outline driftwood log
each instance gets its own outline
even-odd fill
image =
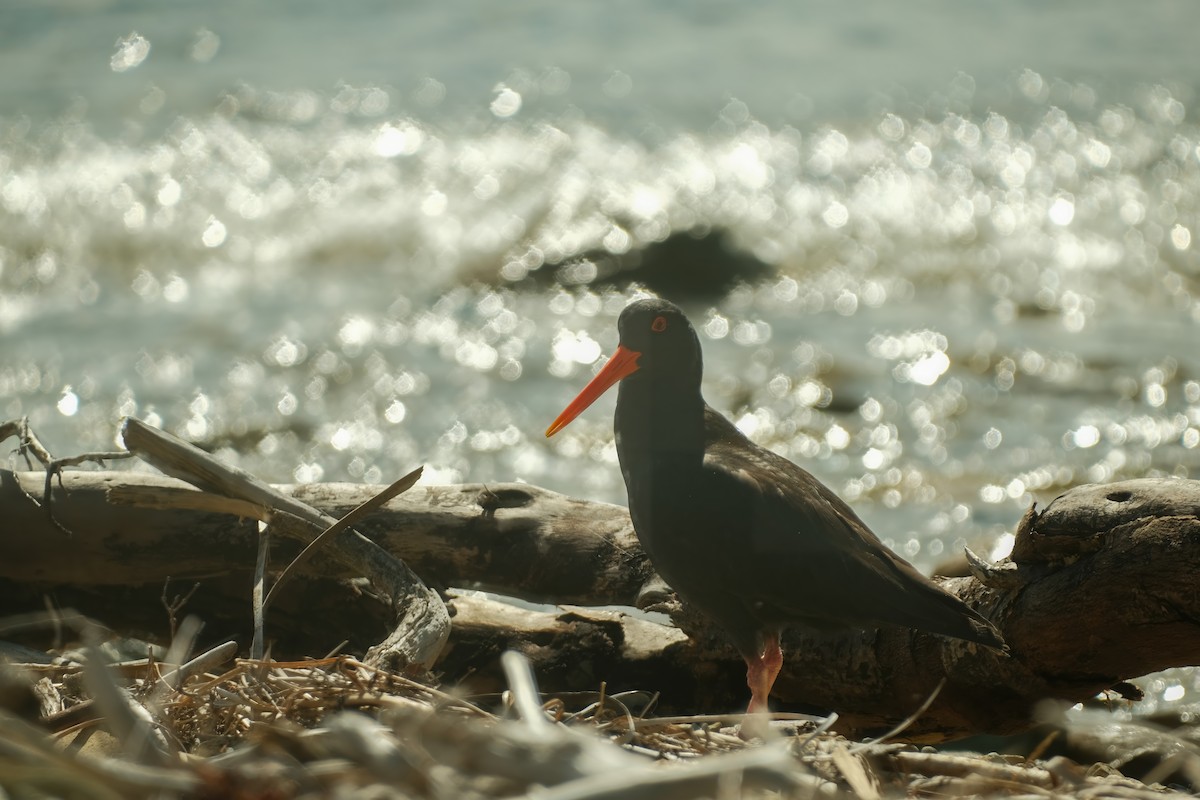
[[[905,630],[816,635],[792,630],[784,640],[788,659],[773,696],[780,710],[838,711],[840,729],[852,736],[870,735],[909,715],[945,677],[948,684],[908,734],[931,741],[981,732],[1009,733],[1029,726],[1034,706],[1044,697],[1079,702],[1127,679],[1169,667],[1200,664],[1200,596],[1194,579],[1200,569],[1200,481],[1139,480],[1077,488],[1020,520],[1013,555],[995,566],[974,562],[971,576],[944,580],[943,585],[997,623],[1012,647],[1011,656]],[[598,608],[522,608],[466,593],[448,601],[454,621],[450,641],[435,669],[447,683],[462,683],[469,692],[502,688],[499,654],[510,647],[527,654],[547,691],[594,691],[601,685],[659,693],[659,711],[731,711],[745,703],[744,668],[719,634],[668,598],[636,541],[624,508],[572,499],[522,483],[413,488],[356,526],[363,535],[400,558],[431,587],[483,588],[541,603],[632,606],[659,603],[688,634],[654,619]],[[45,474],[0,471],[0,601],[6,609],[44,608],[47,596],[130,632],[164,636],[168,615],[159,604],[199,583],[185,610],[205,618],[211,638],[249,635],[248,597],[257,540],[257,525],[223,509],[225,501],[174,480],[136,472],[66,472],[52,493],[51,511],[65,534],[38,504]],[[351,648],[365,647],[386,633],[389,617],[384,604],[362,597],[352,569],[318,555],[277,601],[266,624],[277,654],[320,655],[347,639]],[[378,487],[324,484],[273,487],[337,518],[373,495]],[[271,562],[280,568],[299,551],[292,542],[276,542]]]

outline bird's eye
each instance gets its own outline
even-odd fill
[[[658,316],[653,321],[651,325],[651,329],[653,332],[660,333],[667,329],[668,323],[666,316]]]

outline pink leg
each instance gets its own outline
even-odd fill
[[[777,632],[765,635],[764,650],[757,658],[747,660],[747,682],[752,694],[747,713],[766,713],[769,709],[768,699],[772,688],[782,665],[783,657]]]

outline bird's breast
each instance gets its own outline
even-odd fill
[[[748,520],[735,493],[718,491],[702,464],[694,459],[675,458],[667,455],[654,458],[639,458],[634,468],[623,468],[627,486],[630,514],[639,540],[660,573],[677,589],[684,588],[679,584],[719,578],[729,563],[729,556],[736,552],[739,540],[745,537]]]

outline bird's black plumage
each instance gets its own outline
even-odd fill
[[[698,336],[680,309],[664,300],[648,299],[630,304],[619,317],[620,347],[609,364],[550,428],[549,435],[567,423],[613,382],[620,380],[615,420],[616,443],[635,531],[658,572],[680,594],[724,629],[749,665],[755,700],[763,709],[775,673],[755,689],[755,666],[773,646],[778,654],[778,631],[791,624],[822,628],[864,628],[888,625],[905,626],[1001,648],[1004,640],[986,619],[932,582],[885,546],[840,498],[801,467],[751,442],[736,427],[706,404],[701,395],[702,359]]]

